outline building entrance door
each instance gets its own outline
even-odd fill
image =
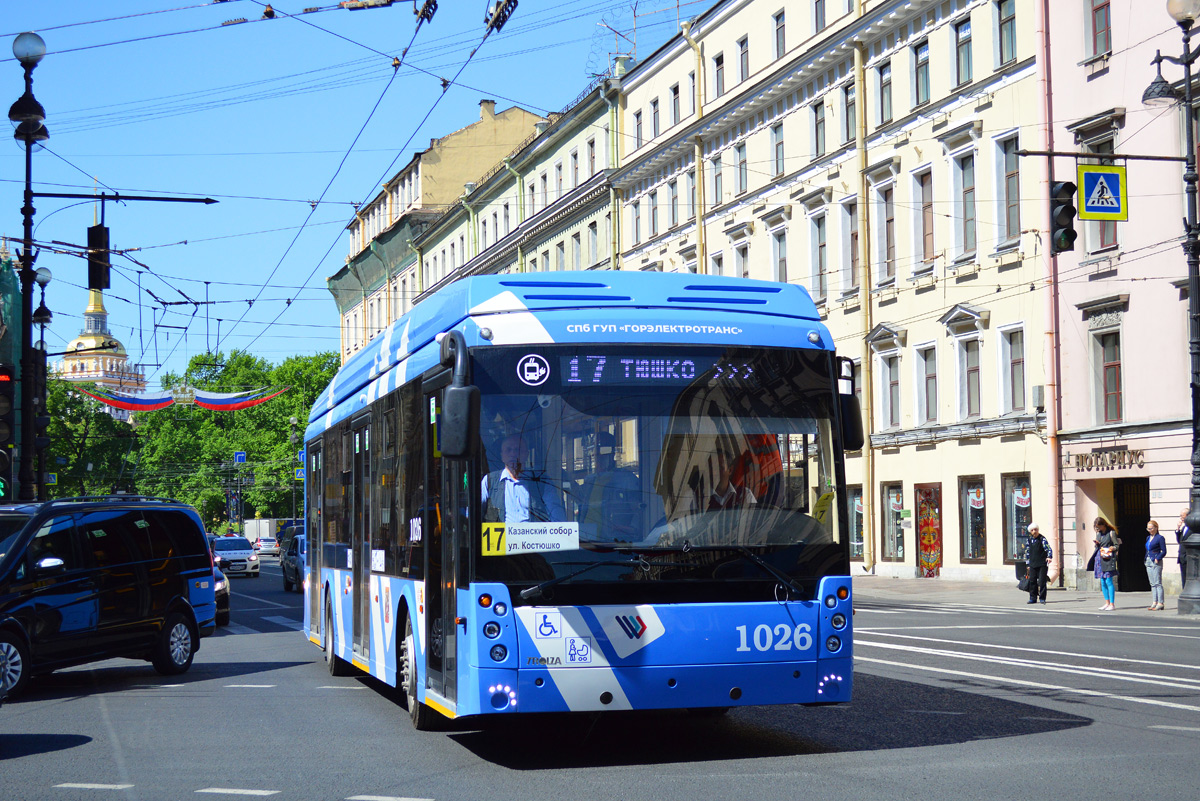
[[[942,532],[941,483],[936,484],[915,484],[917,500],[917,530],[919,550],[918,557],[921,577],[939,577],[942,564],[943,545]]]
[[[1123,592],[1146,592],[1150,590],[1149,580],[1144,566],[1145,556],[1146,526],[1150,518],[1150,495],[1148,478],[1115,478],[1113,487],[1116,510],[1116,524],[1121,543],[1118,555],[1118,572],[1117,589]]]

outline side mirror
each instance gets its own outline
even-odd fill
[[[478,431],[480,412],[480,394],[478,388],[472,385],[466,386],[450,386],[445,389],[443,398],[441,419],[438,433],[440,441],[439,446],[443,455],[450,458],[465,458],[473,455],[478,438]]]
[[[65,572],[65,564],[63,560],[55,556],[44,556],[35,564],[35,571],[39,574],[51,574]]]
[[[848,395],[839,395],[843,450],[848,451],[854,451],[861,450],[865,443],[865,438],[859,401],[857,395],[852,394]]]

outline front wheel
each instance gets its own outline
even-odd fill
[[[286,592],[291,592],[293,588],[293,582],[289,580],[289,579],[285,570],[283,573],[283,590]]]
[[[31,665],[28,651],[22,638],[10,631],[0,631],[0,699],[18,694],[28,683]]]
[[[183,614],[176,612],[168,615],[153,652],[152,663],[157,672],[163,675],[176,675],[186,672],[191,666],[195,652],[195,636],[188,620]]]
[[[437,721],[433,710],[418,700],[416,658],[413,631],[411,618],[405,617],[405,631],[401,663],[403,672],[402,681],[407,707],[415,729],[419,731],[431,731],[435,729]]]

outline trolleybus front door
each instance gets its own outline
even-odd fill
[[[457,613],[456,607],[457,564],[456,547],[462,531],[461,519],[466,513],[466,495],[464,491],[465,464],[463,460],[443,458],[440,451],[438,429],[441,410],[441,390],[425,395],[428,418],[426,441],[426,497],[424,515],[424,530],[430,533],[426,549],[426,633],[427,687],[450,702],[456,700]]]
[[[324,544],[326,537],[323,512],[326,488],[323,479],[322,446],[320,440],[314,440],[305,447],[306,463],[306,516],[307,550],[306,573],[313,578],[304,584],[308,601],[309,635],[320,638],[322,594],[319,590],[321,571],[324,560]]]
[[[371,542],[370,500],[371,484],[370,433],[369,417],[354,422],[352,435],[354,451],[351,456],[353,474],[350,498],[351,510],[352,577],[353,631],[352,649],[354,654],[366,662],[370,659],[369,623],[370,619],[370,593],[369,589]]]

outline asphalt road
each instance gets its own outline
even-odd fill
[[[1099,598],[1057,591],[1046,606],[1027,607],[1019,592],[1006,586],[864,579],[856,581],[856,670],[854,703],[836,708],[762,707],[735,710],[721,719],[675,713],[515,718],[485,729],[416,734],[394,692],[366,677],[330,678],[319,653],[299,631],[301,595],[284,592],[275,559],[267,558],[261,579],[234,579],[233,624],[205,641],[189,674],[160,678],[148,664],[120,659],[64,671],[36,680],[26,695],[0,708],[0,786],[10,799],[150,799],[266,797],[284,799],[716,799],[747,798],[992,799],[1048,795],[1058,798],[1193,798],[1200,740],[1200,621],[1167,613],[1148,613],[1137,597],[1118,597],[1118,613],[1099,613]]]

